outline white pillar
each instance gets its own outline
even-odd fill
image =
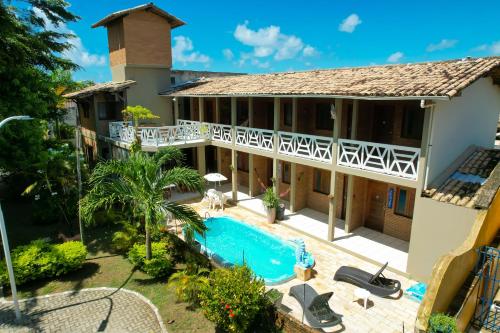
[[[235,129],[237,118],[237,101],[235,97],[231,97],[231,115],[232,137],[231,163],[232,167],[232,198],[235,203],[237,200],[237,190],[238,186],[237,179],[238,174],[237,173],[237,152],[235,148],[236,136],[236,129]]]
[[[249,166],[248,171],[249,169],[248,194],[251,198],[254,192],[254,160],[254,155],[250,153],[249,154]],[[253,106],[253,99],[252,97],[248,97],[248,113],[249,117],[248,122],[248,127],[253,129],[254,125]]]
[[[334,121],[333,135],[332,156],[332,165],[330,177],[329,211],[328,222],[328,240],[331,241],[334,239],[334,235],[336,222],[337,197],[338,193],[335,193],[336,177],[336,162],[337,146],[338,140],[340,133],[342,121],[342,99],[335,99],[336,118]]]
[[[280,98],[275,96],[274,101],[273,127],[274,131],[274,147],[273,168],[274,192],[279,196],[279,177],[278,172],[279,166],[278,164],[279,162],[277,158],[278,146],[278,134],[280,122]]]

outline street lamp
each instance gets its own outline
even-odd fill
[[[15,309],[15,315],[18,322],[21,318],[21,314],[17,297],[17,291],[11,258],[4,218],[3,217],[3,213],[0,204],[0,228],[1,236],[6,263],[7,268],[9,276],[10,283],[13,301]],[[0,122],[0,128],[8,122],[15,120],[29,120],[33,119],[29,116],[12,116],[5,119]]]

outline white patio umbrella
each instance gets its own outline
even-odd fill
[[[225,176],[219,173],[209,173],[204,176],[204,180],[205,179],[209,182],[213,182],[215,186],[216,185],[218,181],[220,187],[220,181],[226,181],[227,179]]]

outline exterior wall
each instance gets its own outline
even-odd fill
[[[262,182],[266,185],[267,181],[272,175],[268,175],[268,168],[267,166],[268,162],[268,158],[257,155],[253,155],[253,167],[258,171],[255,174],[255,170],[250,170],[250,172],[254,172],[253,183],[253,191],[252,195],[256,196],[262,194],[263,190],[257,178],[260,177]]]
[[[296,205],[296,211],[307,207],[321,212],[327,214],[328,214],[329,210],[329,203],[328,194],[325,194],[313,191],[314,173],[314,168],[307,166],[297,164],[297,176]]]
[[[231,150],[223,148],[219,148],[221,163],[220,169],[221,167],[220,173],[224,175],[230,182],[232,178],[232,173],[230,168],[231,162]]]
[[[121,18],[110,23],[107,27],[108,40],[108,44],[110,63],[111,67],[121,64],[126,64],[126,53],[124,35],[123,19]]]
[[[344,174],[340,173],[335,173],[336,175],[335,186],[335,190],[334,194],[335,196],[335,200],[337,200],[336,211],[336,218],[342,219],[342,207],[344,198],[343,197],[344,176]]]
[[[412,219],[408,217],[396,214],[395,213],[395,204],[393,204],[391,209],[386,206],[385,211],[385,217],[383,233],[397,238],[406,241],[410,241],[412,223]],[[396,191],[396,187],[392,185],[389,185],[388,192],[391,188],[394,192],[394,200],[395,202]],[[415,197],[414,190],[408,188],[407,191],[412,191],[413,198]]]
[[[355,229],[364,225],[365,213],[366,209],[365,205],[367,200],[367,196],[368,180],[364,178],[355,176],[351,178],[353,182],[352,186],[353,190],[351,212],[351,217],[349,222],[349,231],[355,230]]]
[[[434,264],[439,257],[456,248],[467,238],[478,212],[473,209],[442,203],[432,199],[417,196],[415,204],[408,260],[407,271],[411,276],[422,281],[426,281],[430,278]]]
[[[491,78],[482,78],[462,91],[462,95],[454,98],[450,101],[436,101],[432,124],[431,143],[432,147],[429,153],[427,183],[431,183],[465,150],[472,145],[487,147],[493,147],[496,128],[500,110],[500,87],[493,85]]]
[[[173,125],[173,107],[171,98],[163,97],[158,95],[159,92],[170,88],[170,70],[166,68],[153,67],[125,66],[117,66],[112,69],[113,81],[133,80],[138,83],[128,88],[127,93],[127,105],[133,106],[137,105],[141,105],[150,109],[155,114],[161,117],[153,121],[160,125]]]
[[[462,287],[464,282],[476,263],[477,259],[477,248],[484,245],[490,245],[493,240],[496,236],[500,227],[500,192],[497,193],[488,211],[479,211],[469,234],[464,242],[456,249],[440,258],[434,266],[428,288],[417,314],[416,328],[422,332],[426,331],[429,318],[432,313],[443,312],[447,312],[448,308],[459,291]],[[482,288],[482,284],[476,283],[469,293],[456,316],[459,331],[465,331],[475,311],[479,288]]]
[[[126,55],[126,63],[140,65],[158,65],[171,68],[172,64],[171,45],[171,28],[168,22],[163,18],[150,12],[144,11],[138,11],[131,13],[123,18],[123,26]]]

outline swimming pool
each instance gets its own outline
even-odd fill
[[[283,240],[256,227],[251,226],[227,216],[221,217],[212,217],[205,220],[206,225],[209,229],[206,233],[206,239],[199,234],[195,234],[195,238],[202,246],[202,248],[207,248],[207,252],[215,260],[224,265],[231,265],[236,264],[240,265],[244,262],[253,270],[256,275],[264,279],[265,283],[269,285],[281,283],[295,277],[294,269],[295,259],[295,246],[290,242]]]

